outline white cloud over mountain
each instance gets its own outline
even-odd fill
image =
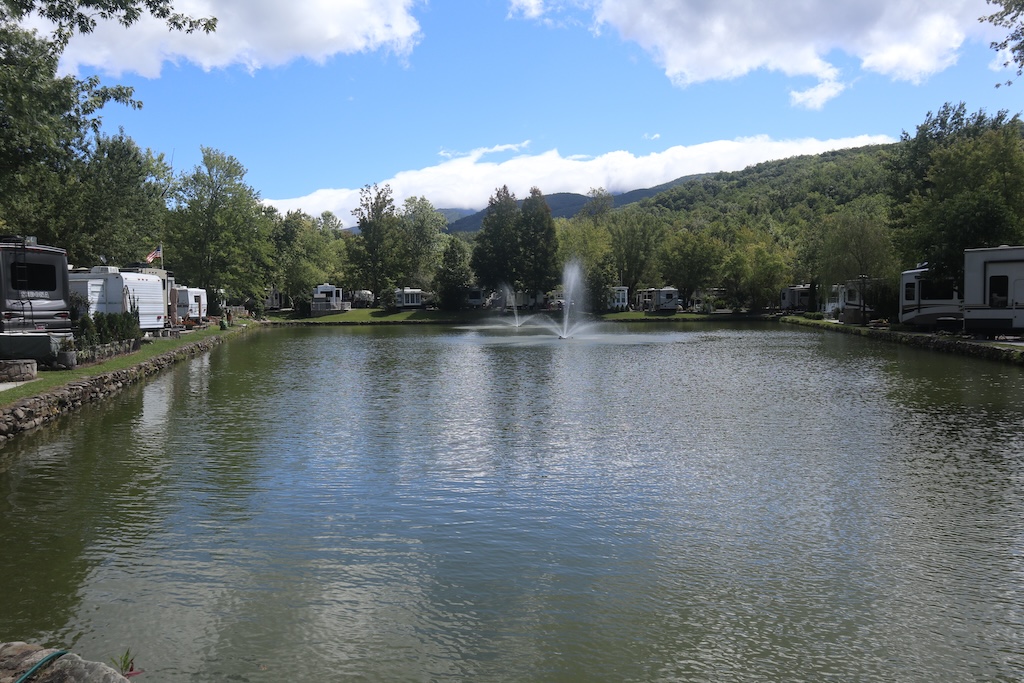
[[[709,172],[738,170],[767,159],[780,159],[803,154],[817,154],[830,150],[895,142],[887,136],[862,136],[831,140],[804,139],[794,140],[774,140],[763,136],[668,148],[664,151],[642,156],[618,150],[594,158],[564,157],[555,149],[532,155],[521,153],[530,143],[475,150],[463,155],[445,154],[446,160],[436,166],[400,173],[378,184],[390,184],[398,206],[408,197],[424,196],[438,208],[463,208],[482,209],[498,187],[505,185],[520,198],[527,196],[531,187],[538,186],[546,195],[561,192],[587,193],[591,188],[604,188],[613,193],[656,186],[686,175]],[[351,212],[359,203],[359,188],[320,189],[306,196],[292,199],[267,199],[268,203],[283,211],[300,209],[314,215],[326,210],[332,211],[350,228],[354,223]],[[488,157],[514,151],[513,156],[494,162]]]

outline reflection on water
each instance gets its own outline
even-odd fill
[[[73,647],[88,658],[106,662],[129,647],[154,680],[611,680],[1011,680],[1024,668],[1022,578],[1022,375],[1017,369],[810,331],[759,327],[616,327],[596,328],[570,340],[494,328],[297,329],[251,335],[117,397],[110,406],[90,407],[0,450],[0,639],[41,641]]]

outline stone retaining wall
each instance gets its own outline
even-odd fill
[[[37,374],[37,361],[29,359],[20,359],[18,360],[0,360],[0,382],[17,382],[30,381],[36,378]]]
[[[0,409],[0,446],[15,435],[47,423],[88,403],[102,400],[128,386],[139,382],[162,371],[169,366],[208,351],[222,341],[222,334],[205,338],[142,362],[130,368],[110,372],[90,378],[75,381],[42,395],[23,399],[9,406]]]
[[[920,348],[1020,365],[1024,365],[1024,349],[1012,348],[991,342],[982,342],[963,337],[913,332],[900,332],[887,329],[818,321],[797,317],[782,317],[779,321],[787,323],[897,343]]]

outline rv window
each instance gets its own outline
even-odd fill
[[[15,290],[20,290],[54,292],[57,288],[56,267],[52,264],[12,262],[10,271],[11,275],[10,287]]]
[[[904,297],[905,301],[914,301],[915,299],[916,283],[912,282],[905,283],[905,290]]]
[[[955,298],[956,288],[953,280],[949,279],[941,279],[933,280],[925,279],[921,281],[921,299],[926,300],[946,300]]]
[[[990,306],[996,308],[1006,308],[1008,301],[1008,293],[1009,289],[1008,276],[1004,275],[992,276],[989,279],[989,298]]]

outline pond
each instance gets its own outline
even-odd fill
[[[152,681],[498,681],[1011,680],[1024,670],[1024,375],[1016,368],[817,331],[773,325],[610,325],[585,328],[562,340],[543,328],[477,327],[291,328],[251,334],[3,447],[0,458],[0,639],[67,646],[89,660],[108,661],[129,649]]]

